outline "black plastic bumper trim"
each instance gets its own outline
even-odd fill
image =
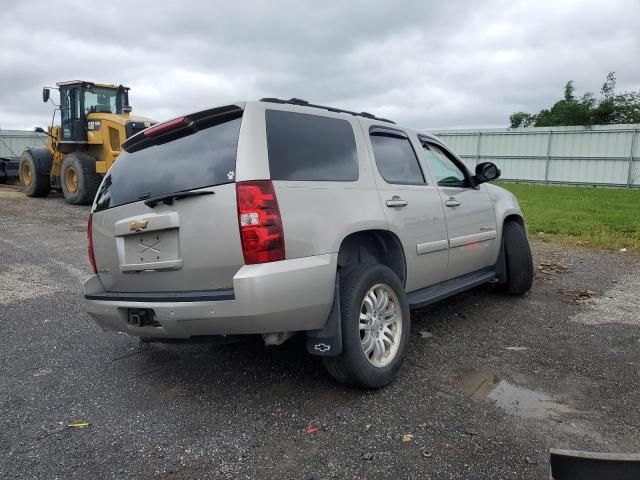
[[[85,294],[85,299],[90,300],[115,301],[144,302],[191,302],[214,301],[222,301],[235,300],[235,295],[233,289],[227,290],[213,290],[195,291],[173,292],[104,292],[92,294]]]

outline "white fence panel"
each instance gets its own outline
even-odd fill
[[[46,135],[41,134],[37,134],[33,132],[17,130],[0,130],[0,157],[18,157],[26,148],[36,146],[45,146],[46,142]]]
[[[612,125],[585,127],[571,127],[465,130],[437,131],[433,132],[455,151],[472,170],[478,162],[492,161],[502,169],[502,178],[506,180],[539,182],[640,187],[640,124],[626,125]]]

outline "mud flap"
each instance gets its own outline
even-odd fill
[[[306,331],[306,346],[307,350],[310,354],[322,356],[336,356],[342,353],[342,338],[341,323],[340,300],[339,276],[336,276],[334,298],[331,310],[325,326],[321,329]]]

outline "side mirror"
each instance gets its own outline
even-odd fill
[[[46,134],[46,133],[42,127],[35,127],[33,132],[40,133]]]
[[[496,179],[500,177],[501,173],[500,169],[493,163],[489,162],[483,162],[476,166],[474,179],[477,184],[488,182]]]
[[[42,94],[43,102],[47,103],[50,97],[50,89],[48,88],[43,88]]]

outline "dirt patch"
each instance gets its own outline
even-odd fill
[[[563,296],[564,301],[569,303],[580,304],[587,303],[592,301],[596,295],[596,292],[588,289],[561,289],[556,290]]]
[[[10,265],[0,270],[0,278],[2,282],[2,288],[0,288],[0,305],[45,296],[65,290],[65,286],[59,282],[57,282],[39,265],[25,263]]]
[[[559,275],[568,272],[568,267],[559,263],[552,261],[548,261],[546,262],[541,262],[537,267],[538,277],[551,277]]]
[[[602,296],[590,299],[589,304],[589,309],[580,313],[573,318],[574,321],[589,325],[614,324],[624,324],[640,326],[640,275],[635,274],[631,274],[622,277],[614,283],[612,288],[608,289]]]

